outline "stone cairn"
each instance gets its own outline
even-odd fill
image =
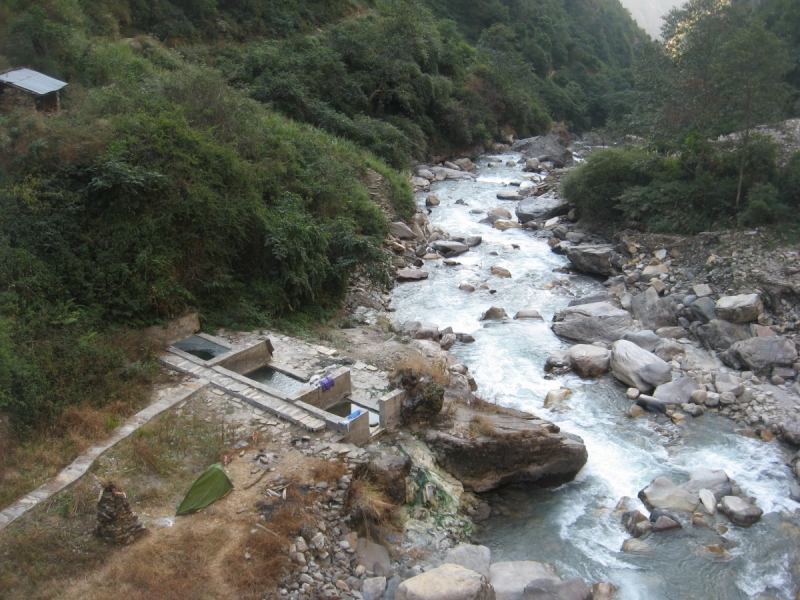
[[[124,492],[112,483],[108,482],[104,486],[98,502],[98,514],[97,535],[102,538],[113,543],[122,544],[131,544],[137,536],[143,533],[147,529],[139,520],[138,516],[131,509],[130,504]]]

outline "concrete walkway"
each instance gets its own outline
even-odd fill
[[[31,509],[74,483],[86,473],[96,459],[107,450],[130,435],[158,415],[180,402],[190,399],[208,385],[208,380],[198,379],[183,384],[172,390],[166,395],[132,417],[123,425],[114,430],[111,436],[101,444],[92,446],[81,454],[67,467],[49,481],[0,512],[0,531]]]

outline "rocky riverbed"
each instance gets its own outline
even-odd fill
[[[537,414],[563,431],[579,435],[588,452],[588,462],[573,483],[554,491],[501,487],[479,498],[490,502],[492,514],[475,532],[502,559],[552,561],[566,578],[614,582],[624,598],[683,597],[703,585],[703,598],[793,597],[798,566],[788,559],[797,548],[796,499],[792,447],[797,419],[795,304],[791,249],[763,256],[757,250],[763,232],[722,233],[683,238],[625,232],[608,241],[582,224],[574,208],[561,205],[552,190],[562,173],[547,156],[533,156],[521,145],[520,151],[455,162],[436,169],[417,168],[420,212],[411,224],[393,224],[391,244],[400,286],[394,291],[390,314],[402,339],[466,375],[460,389],[467,394],[473,378],[482,396],[505,407]],[[442,454],[435,459],[481,493],[480,483]],[[685,500],[680,506],[652,501],[654,486]],[[702,468],[729,484],[719,492]],[[642,577],[650,568],[660,571],[658,582]]]

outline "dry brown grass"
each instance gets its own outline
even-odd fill
[[[495,428],[491,421],[486,417],[482,415],[475,415],[471,420],[469,426],[469,430],[471,437],[475,438],[480,437],[493,437],[496,433]]]
[[[404,369],[409,368],[413,369],[420,377],[427,375],[431,376],[435,383],[445,386],[449,384],[450,380],[450,376],[445,363],[440,361],[433,361],[420,354],[413,354],[406,357],[395,365],[395,375]]]
[[[226,578],[226,582],[236,593],[241,600],[261,600],[269,589],[276,587],[276,583],[289,566],[289,561],[286,549],[291,542],[285,536],[276,536],[259,528],[253,534],[251,528],[243,527],[241,534],[243,542],[230,550],[222,560],[222,569]]]
[[[336,482],[348,472],[346,465],[342,462],[334,462],[316,459],[311,466],[311,473],[315,481],[324,481],[330,484]]]

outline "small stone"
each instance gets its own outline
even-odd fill
[[[636,418],[645,414],[645,410],[643,408],[638,405],[634,404],[635,405],[632,405],[629,411],[629,416],[632,418]]]
[[[635,388],[628,388],[626,392],[626,396],[630,399],[637,399],[641,393],[639,389]]]

